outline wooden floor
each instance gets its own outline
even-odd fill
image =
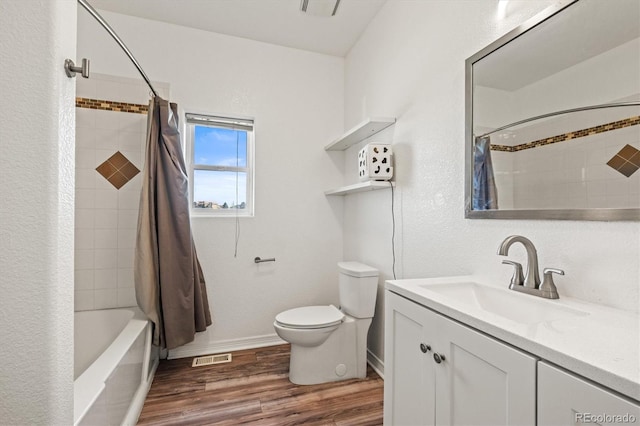
[[[369,366],[367,378],[307,386],[295,385],[288,381],[289,345],[283,345],[235,352],[231,363],[197,367],[191,367],[192,358],[165,361],[161,361],[139,419],[139,425],[233,425],[246,424],[287,426],[294,425],[382,425],[383,381]]]

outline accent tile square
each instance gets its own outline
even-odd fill
[[[95,169],[117,189],[119,189],[127,183],[141,171],[133,164],[129,160],[128,158],[119,151],[118,151],[110,157]]]
[[[626,162],[624,158],[623,158],[618,155],[614,155],[606,164],[613,168],[617,170]]]
[[[608,165],[627,177],[629,177],[640,168],[640,151],[632,146],[627,144],[612,158],[606,163]]]
[[[121,173],[129,180],[136,176],[140,171],[134,164],[128,161],[127,162],[119,171]]]
[[[122,168],[129,160],[119,151],[117,151],[114,155],[109,158],[108,161],[118,169]]]
[[[640,167],[633,164],[629,162],[626,162],[617,170],[621,173],[627,177],[629,177],[639,169]]]
[[[107,179],[113,175],[117,170],[117,168],[111,163],[107,160],[98,166],[96,169],[101,175]]]
[[[120,171],[116,171],[113,175],[108,178],[108,181],[117,189],[119,189],[128,182],[128,181],[127,177],[123,175]]]
[[[628,160],[635,155],[640,151],[628,144],[627,144],[619,151],[617,155],[618,155],[623,158],[623,159]]]

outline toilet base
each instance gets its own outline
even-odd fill
[[[338,329],[333,332],[325,342],[318,346],[312,347],[305,347],[291,343],[291,349],[289,379],[292,383],[300,385],[310,385],[357,378],[365,378],[367,369],[366,348],[366,342],[368,329],[371,323],[371,318],[365,319],[355,319],[348,316]]]

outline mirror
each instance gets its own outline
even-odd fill
[[[636,0],[619,0],[614,3],[597,0],[574,0],[548,9],[466,60],[465,217],[470,218],[606,220],[640,220],[640,2]]]

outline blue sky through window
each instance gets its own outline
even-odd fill
[[[243,168],[247,166],[247,131],[196,125],[194,137],[194,165],[200,165],[234,167]],[[193,200],[197,207],[215,208],[205,203],[212,203],[217,206],[229,208],[246,203],[247,177],[246,172],[201,170],[195,169],[194,174],[194,196]],[[204,202],[204,205],[199,206],[198,202]]]
[[[246,131],[196,125],[195,130],[194,157],[194,164],[211,165],[219,166],[246,167],[247,161],[247,135]]]

